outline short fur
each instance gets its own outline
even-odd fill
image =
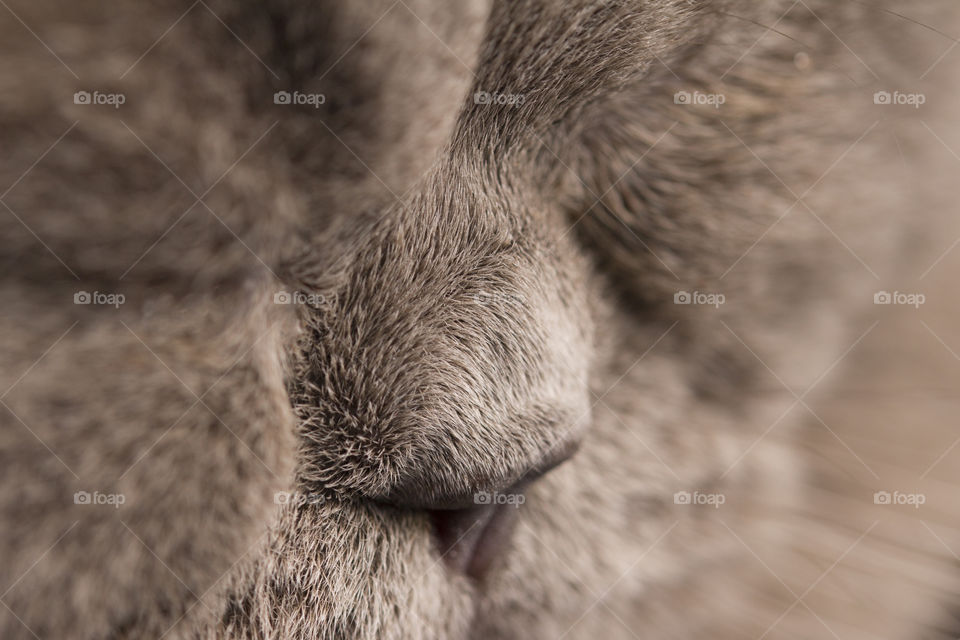
[[[946,0],[923,4],[826,0],[603,0],[158,2],[123,4],[10,2],[0,34],[0,169],[3,282],[0,461],[0,635],[4,638],[627,638],[952,637],[959,600],[957,474],[943,471],[923,513],[902,515],[872,503],[872,492],[910,486],[918,473],[875,473],[887,448],[904,467],[923,469],[916,441],[951,442],[953,418],[921,420],[916,433],[880,426],[856,411],[839,435],[819,417],[788,409],[832,370],[871,325],[871,300],[930,236],[949,229],[952,160],[907,110],[873,103],[876,90],[924,91],[926,127],[955,141],[956,56],[917,80],[960,33],[958,10]],[[508,556],[479,584],[444,566],[424,510],[449,497],[508,488],[547,453],[572,442],[581,446],[575,457],[531,486]],[[121,107],[74,104],[78,90],[124,93]],[[72,304],[77,291],[123,293],[120,307]],[[325,94],[321,107],[274,104],[276,91]],[[680,491],[722,494],[721,509],[675,504]],[[674,304],[679,291],[723,293],[719,307]],[[124,495],[119,508],[73,503],[78,491]],[[684,104],[677,92],[723,95],[722,106]],[[474,99],[481,92],[514,96],[506,105]],[[277,304],[279,292],[302,295],[308,304]],[[863,369],[889,371],[890,359]]]

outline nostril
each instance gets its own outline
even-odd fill
[[[511,504],[484,504],[462,509],[428,511],[442,558],[450,568],[480,581],[506,552],[518,519],[518,512],[523,500],[515,501]]]
[[[473,504],[457,508],[436,508],[427,510],[441,556],[449,568],[480,581],[508,551],[513,532],[519,520],[519,511],[526,502],[525,489],[534,481],[572,456],[577,447],[575,443],[554,451],[538,465],[526,473],[516,484],[505,490],[492,492],[482,491],[473,495]]]
[[[496,564],[498,559],[505,555],[519,518],[519,511],[526,499],[524,491],[529,482],[524,481],[505,491],[492,493],[483,492],[476,494],[474,506],[457,509],[437,509],[428,511],[441,555],[448,567],[480,581]]]
[[[435,474],[428,474],[423,471],[413,478],[411,482],[397,482],[385,496],[377,497],[378,501],[402,508],[424,510],[465,510],[477,504],[478,496],[499,492],[503,495],[514,487],[524,487],[572,456],[579,447],[579,441],[567,441],[560,445],[555,445],[539,456],[536,461],[503,473],[485,475],[474,470],[458,472],[456,467],[448,467]]]

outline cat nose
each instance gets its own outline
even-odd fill
[[[577,432],[577,437],[564,440],[547,448],[544,452],[531,456],[532,461],[519,464],[506,464],[507,470],[490,468],[486,474],[481,465],[458,472],[446,469],[438,470],[436,477],[424,469],[408,482],[398,482],[386,497],[379,500],[403,508],[436,511],[452,511],[465,509],[482,504],[485,495],[505,495],[512,490],[525,488],[541,476],[569,459],[579,447],[581,434]]]
[[[461,496],[452,497],[445,503],[426,509],[438,551],[448,567],[455,572],[462,573],[480,582],[509,550],[512,534],[518,522],[519,512],[526,503],[526,489],[540,477],[570,458],[578,447],[578,442],[570,442],[561,447],[553,450],[534,465],[514,484],[500,489],[476,491],[468,502]]]

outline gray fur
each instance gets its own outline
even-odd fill
[[[817,379],[860,337],[879,269],[889,278],[925,238],[946,229],[952,166],[934,140],[912,136],[871,99],[877,89],[907,89],[951,42],[883,9],[908,13],[948,34],[960,35],[960,16],[947,0],[912,5],[831,0],[548,0],[188,3],[165,1],[120,6],[14,2],[0,31],[0,179],[3,280],[0,461],[0,635],[4,638],[552,638],[829,637],[949,637],[960,572],[943,545],[906,537],[914,521],[884,513],[863,497],[882,488],[848,457],[839,469],[823,461],[844,452],[838,443],[783,408]],[[505,565],[478,585],[442,563],[424,509],[445,498],[507,488],[547,453],[570,442],[580,443],[575,457],[531,486]],[[789,605],[874,521],[882,521],[850,582]],[[950,59],[922,88],[931,106],[922,117],[954,132]],[[721,510],[684,508],[672,496],[683,490],[720,491],[728,502]],[[907,452],[914,434],[857,425],[851,433]],[[673,304],[678,291],[722,292],[728,301],[717,309]],[[124,93],[121,108],[72,103],[77,90]],[[321,108],[274,104],[274,91],[324,93]],[[123,293],[121,307],[71,304],[80,290]],[[724,94],[722,108],[676,104],[678,90]],[[121,507],[73,504],[78,490],[125,496]],[[959,526],[957,507],[945,498],[936,508],[945,529]],[[477,92],[522,95],[520,104],[480,104]],[[949,420],[923,424],[927,438],[946,438]],[[300,292],[310,304],[275,304],[278,291]],[[309,498],[277,504],[281,490]]]

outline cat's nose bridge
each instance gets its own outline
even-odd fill
[[[551,227],[531,221],[475,184],[449,176],[428,182],[408,206],[384,216],[381,222],[350,238],[350,259],[341,270],[340,291],[329,307],[309,319],[309,347],[296,377],[296,403],[301,415],[307,450],[304,477],[325,490],[416,508],[435,509],[472,503],[474,493],[505,490],[566,456],[582,434],[590,408],[585,380],[592,350],[590,316],[577,264],[546,241]]]
[[[338,297],[327,321],[311,331],[315,344],[297,377],[299,390],[296,401],[304,418],[308,463],[304,475],[326,489],[418,509],[460,508],[473,503],[475,494],[500,492],[532,479],[570,455],[589,421],[583,346],[576,324],[535,290],[506,291],[501,284],[506,276],[491,278],[476,291],[464,292],[455,271],[452,276],[424,278],[421,282],[385,282],[366,276],[361,284],[371,291]]]

